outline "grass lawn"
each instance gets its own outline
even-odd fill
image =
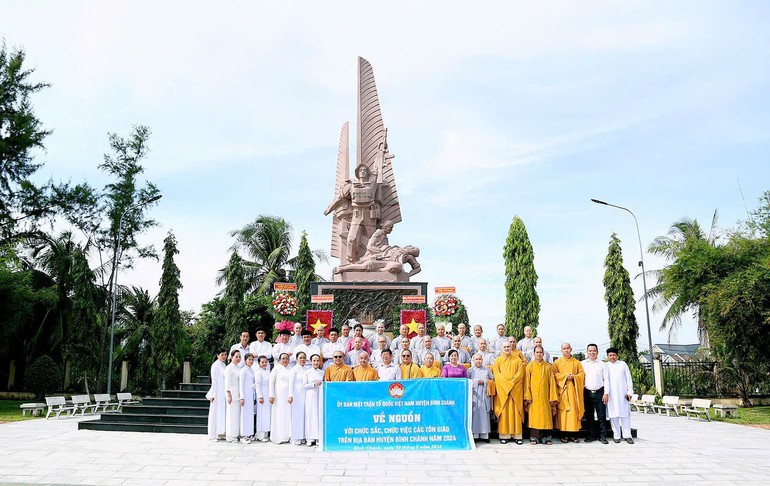
[[[20,406],[23,403],[35,402],[33,400],[28,400],[24,401],[20,400],[0,400],[0,423],[14,421],[28,420],[38,418],[28,414],[22,418]]]
[[[714,420],[745,425],[770,425],[770,406],[756,406],[758,407],[746,408],[739,408],[737,411],[737,418],[732,418],[712,418]]]

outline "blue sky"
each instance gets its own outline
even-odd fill
[[[539,332],[551,351],[566,339],[579,349],[589,342],[607,343],[602,265],[612,231],[622,239],[626,268],[637,275],[638,245],[632,218],[625,212],[591,204],[593,197],[631,208],[637,215],[644,247],[682,216],[696,218],[707,226],[715,208],[725,229],[747,215],[738,187],[739,180],[749,209],[770,185],[770,118],[768,6],[763,2],[484,2],[392,2],[374,7],[337,2],[234,3],[184,2],[45,2],[5,1],[0,30],[8,46],[23,46],[38,78],[54,85],[33,99],[37,114],[54,133],[47,140],[40,176],[105,183],[96,168],[107,149],[107,132],[127,135],[134,123],[152,128],[146,175],[165,195],[151,214],[162,224],[141,239],[158,247],[171,229],[179,240],[183,308],[196,310],[216,294],[215,272],[227,263],[231,231],[266,213],[286,218],[298,233],[307,230],[311,247],[329,250],[331,223],[322,213],[332,196],[339,128],[348,119],[355,137],[356,57],[365,56],[374,68],[404,219],[391,233],[392,244],[420,246],[423,272],[415,278],[435,286],[454,285],[469,309],[471,321],[491,330],[505,316],[502,249],[513,215],[522,216],[534,247],[541,310]],[[121,281],[157,291],[161,263],[148,261],[121,276]],[[687,320],[674,342],[695,342],[694,324]],[[662,314],[652,314],[654,341],[666,341],[666,333],[657,332]],[[652,270],[664,263],[646,254],[645,265]],[[636,313],[644,332],[644,309],[640,304]],[[334,261],[317,269],[329,277]],[[632,281],[637,297],[641,297],[641,280]]]

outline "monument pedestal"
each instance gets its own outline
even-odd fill
[[[394,318],[394,313],[402,304],[402,296],[407,295],[425,295],[427,300],[428,283],[422,282],[362,282],[311,282],[311,295],[334,294],[334,300],[333,304],[322,304],[324,308],[334,310],[334,326],[338,327],[352,319],[358,319],[363,313],[371,313],[374,319],[384,319],[387,331],[397,329],[398,323]]]

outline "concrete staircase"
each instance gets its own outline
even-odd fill
[[[206,376],[198,376],[195,383],[181,385],[179,390],[163,390],[160,398],[144,398],[141,404],[124,406],[120,413],[103,413],[98,420],[80,421],[78,428],[89,430],[127,431],[140,432],[206,434],[209,403],[205,396],[210,386],[210,378]]]

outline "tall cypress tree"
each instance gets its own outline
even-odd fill
[[[605,271],[603,282],[605,289],[605,299],[608,311],[608,332],[612,346],[619,349],[619,358],[630,364],[638,362],[637,346],[636,341],[639,335],[639,330],[635,315],[635,300],[631,286],[629,273],[623,266],[622,252],[617,234],[613,233],[609,245],[608,253],[604,263]]]
[[[165,388],[167,379],[181,368],[181,352],[184,345],[183,340],[185,336],[182,317],[179,307],[179,291],[182,287],[179,269],[174,261],[174,255],[178,254],[177,243],[174,235],[170,233],[164,241],[164,258],[162,266],[162,273],[157,301],[158,307],[151,330],[152,356],[153,365],[159,376],[161,387]]]
[[[534,266],[534,252],[523,221],[518,216],[514,216],[504,248],[503,255],[505,263],[506,280],[505,284],[506,296],[506,311],[505,324],[508,335],[519,337],[523,336],[524,327],[531,326],[535,332],[539,322],[540,303],[536,289],[537,281],[537,276]]]
[[[297,290],[298,308],[301,310],[309,308],[310,304],[310,283],[315,280],[315,265],[312,253],[307,240],[307,233],[303,230],[300,243],[296,262],[295,281],[297,284]]]
[[[85,253],[78,247],[73,254],[73,265],[72,270],[73,286],[72,309],[70,327],[67,339],[65,357],[72,362],[76,374],[85,378],[86,391],[89,389],[88,380],[96,377],[99,360],[99,337],[101,314],[101,305],[104,301],[103,293],[96,284],[96,276],[90,268]]]
[[[224,292],[225,314],[225,332],[224,341],[221,346],[228,347],[237,341],[239,335],[244,329],[246,319],[245,306],[244,300],[246,295],[248,286],[245,278],[243,260],[234,250],[225,270],[226,284]]]

